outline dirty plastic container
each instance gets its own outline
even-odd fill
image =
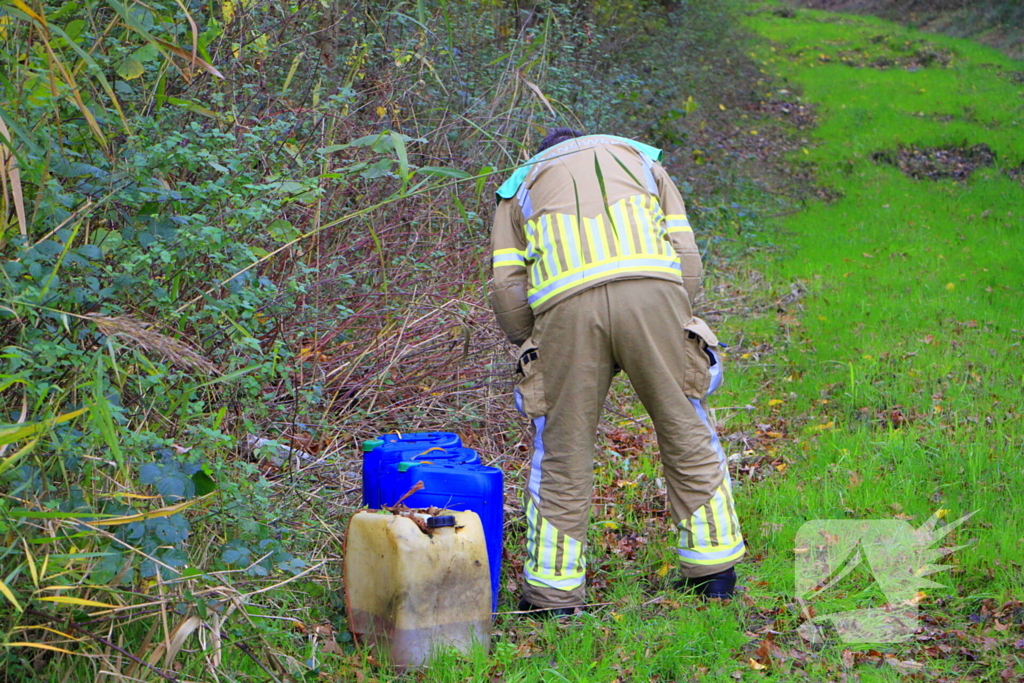
[[[500,581],[503,540],[503,472],[499,469],[476,464],[456,462],[444,464],[436,460],[429,464],[419,461],[405,460],[383,465],[375,484],[377,491],[372,498],[383,505],[393,505],[418,482],[424,482],[424,488],[402,502],[410,508],[436,507],[460,511],[473,511],[479,515],[484,529],[491,575],[493,603],[491,608],[496,612]]]
[[[379,499],[381,473],[393,471],[395,466],[402,461],[420,461],[436,464],[480,464],[480,457],[474,450],[462,447],[458,435],[444,432],[428,432],[406,435],[401,440],[387,441],[388,438],[398,436],[387,434],[380,439],[364,442],[362,470],[363,502],[367,507],[378,509],[382,504],[393,504],[394,500],[383,500]]]
[[[344,573],[349,629],[357,639],[373,647],[400,671],[424,665],[438,649],[452,646],[465,653],[475,645],[489,648],[491,621],[491,586],[483,528],[479,516],[473,512],[443,510],[435,516],[421,515],[422,527],[408,517],[363,510],[354,514],[349,524],[344,551]]]

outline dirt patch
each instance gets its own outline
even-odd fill
[[[751,111],[769,116],[793,126],[799,130],[815,127],[817,122],[814,112],[809,106],[797,102],[778,100],[760,101]]]
[[[911,146],[900,147],[895,150],[882,150],[872,154],[872,160],[879,164],[894,165],[910,178],[938,180],[944,178],[952,178],[958,180],[965,180],[979,167],[992,165],[996,157],[995,153],[987,144],[981,143],[969,147],[965,144],[957,147],[943,147],[923,148]]]
[[[871,51],[858,48],[838,52],[838,58],[843,64],[853,67],[869,67],[882,70],[890,68],[918,69],[934,66],[947,66],[951,63],[953,55],[951,51],[921,41],[919,44],[906,46],[910,49],[898,50],[889,49],[883,54],[871,54]],[[879,36],[880,40],[871,42],[881,43],[887,37]]]
[[[1005,169],[1004,173],[1011,178],[1019,183],[1024,184],[1024,162],[1023,162],[1015,168]]]
[[[786,54],[790,60],[801,61],[809,58],[821,64],[837,63],[856,68],[871,68],[879,70],[896,69],[916,70],[933,67],[948,67],[953,61],[954,55],[951,51],[924,40],[910,41],[902,41],[892,40],[890,36],[882,34],[870,39],[870,45],[842,50],[827,55],[820,47],[795,50]]]

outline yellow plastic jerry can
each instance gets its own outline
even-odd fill
[[[491,588],[487,551],[482,523],[476,512],[457,512],[444,510],[432,515],[413,511],[409,516],[364,510],[355,513],[350,522],[345,542],[344,573],[349,628],[356,638],[385,655],[398,670],[424,665],[439,648],[452,647],[466,653],[474,644],[489,648],[491,627]]]

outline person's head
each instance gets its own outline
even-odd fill
[[[549,130],[539,145],[536,153],[538,154],[546,150],[567,140],[584,136],[584,133],[574,129],[563,127],[556,127]]]

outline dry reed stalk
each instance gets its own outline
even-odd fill
[[[119,337],[128,339],[144,350],[159,354],[180,368],[193,370],[212,375],[221,375],[220,370],[212,363],[187,344],[183,342],[151,329],[145,324],[123,315],[114,317],[91,314],[87,316],[106,337]]]

